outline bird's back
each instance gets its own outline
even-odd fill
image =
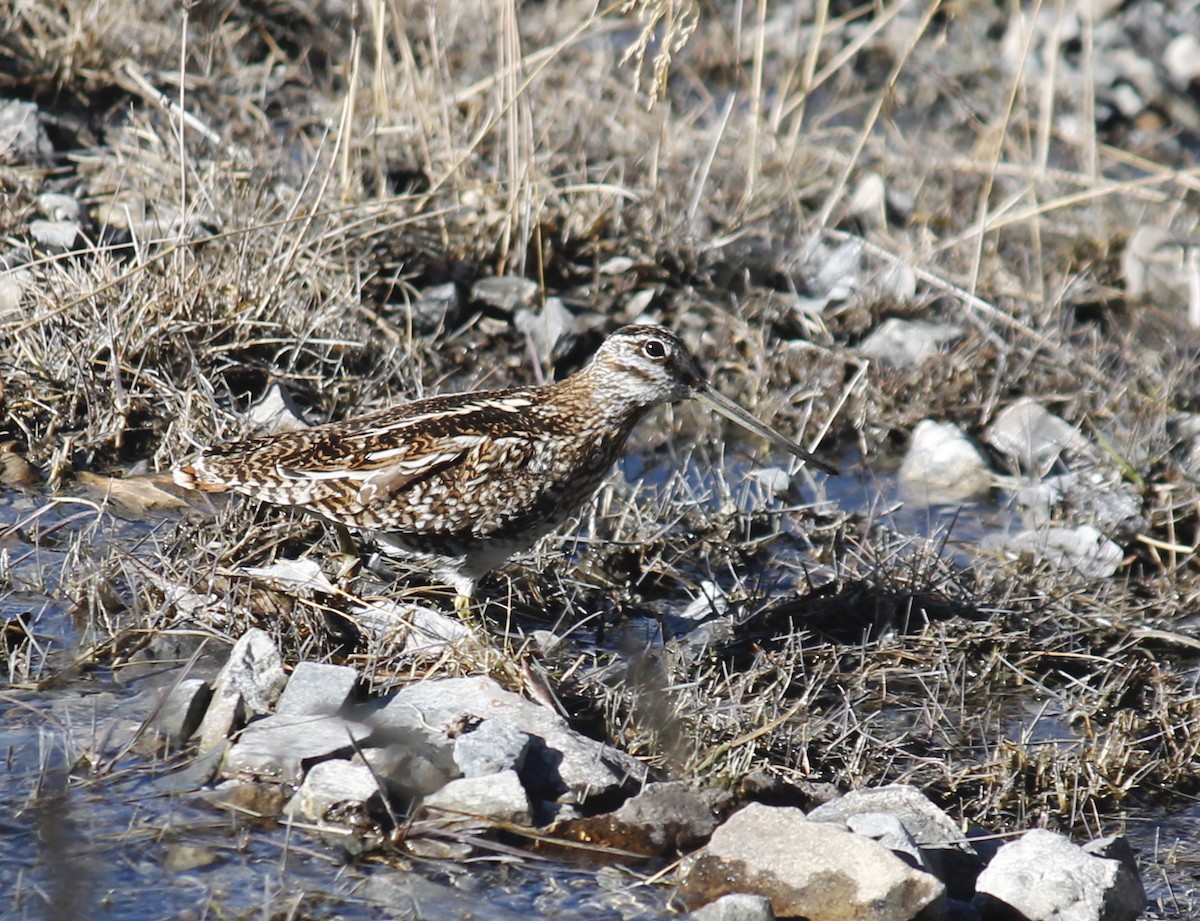
[[[637,416],[613,424],[589,398],[586,388],[569,380],[552,386],[443,395],[413,402],[353,419],[245,441],[211,451],[177,472],[176,478],[182,485],[213,491],[235,491],[267,502],[298,507],[344,525],[427,540],[470,541],[529,536],[529,544],[573,514],[599,485],[624,443]]]

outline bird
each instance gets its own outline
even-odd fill
[[[657,405],[694,399],[828,474],[838,471],[715,390],[680,337],[659,325],[626,325],[608,335],[587,365],[562,380],[541,385],[445,394],[404,403],[353,418],[234,442],[207,450],[172,473],[176,484],[192,490],[241,493],[266,503],[297,508],[342,528],[362,533],[386,555],[415,564],[455,590],[454,611],[468,617],[477,580],[573,517],[604,481],[636,424]]]

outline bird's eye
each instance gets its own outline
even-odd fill
[[[653,360],[661,360],[665,358],[667,353],[667,349],[665,345],[661,340],[655,339],[651,339],[646,341],[643,347],[643,351],[646,356]]]

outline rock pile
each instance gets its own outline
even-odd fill
[[[686,854],[678,875],[679,901],[703,919],[802,917],[815,921],[937,919],[1069,918],[1114,921],[1136,918],[1146,903],[1133,855],[1120,839],[1103,839],[1080,848],[1052,832],[1034,830],[990,853],[914,787],[898,786],[854,792],[811,809],[739,801],[727,791],[695,790],[679,782],[654,782],[638,759],[573,730],[561,715],[503,688],[488,676],[423,680],[381,697],[368,698],[356,669],[302,661],[285,680],[278,652],[265,633],[251,629],[241,638],[213,683],[191,677],[175,682],[158,711],[157,728],[178,743],[197,737],[205,770],[190,775],[217,802],[247,807],[331,835],[356,850],[381,846],[403,823],[407,837],[396,845],[423,855],[462,859],[472,852],[471,837],[453,832],[536,831],[543,840],[603,847],[627,860]]]

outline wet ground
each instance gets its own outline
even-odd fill
[[[608,919],[673,917],[669,887],[643,884],[657,866],[599,869],[545,861],[517,847],[468,862],[353,860],[341,846],[296,828],[260,823],[210,804],[196,788],[196,767],[187,754],[166,754],[141,725],[174,672],[140,668],[138,678],[126,682],[80,658],[94,637],[59,588],[63,573],[78,562],[78,554],[112,541],[150,554],[156,533],[171,521],[127,521],[86,503],[63,501],[48,505],[45,496],[9,492],[3,503],[7,588],[0,598],[0,618],[32,633],[37,683],[17,682],[0,691],[0,798],[10,806],[1,824],[7,846],[0,851],[0,889],[10,894],[6,916],[21,919],[111,916],[129,919],[240,917],[318,913],[329,918],[450,917],[497,919],[534,916]],[[1200,821],[1200,805],[1181,806],[1177,797],[1169,807],[1131,800],[1122,814],[1097,818],[1095,835],[1123,832],[1138,854],[1151,905],[1150,918],[1190,918],[1200,887],[1200,843],[1193,832]],[[899,508],[894,481],[853,474],[830,483],[830,499],[908,531],[943,534],[965,554],[975,538],[1008,524],[1004,505],[977,505],[954,511]],[[1009,737],[1024,737],[1033,752],[1080,744],[1068,714],[1059,713],[1032,686],[1009,702]]]

